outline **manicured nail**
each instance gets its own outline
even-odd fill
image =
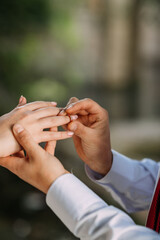
[[[25,129],[19,124],[15,124],[14,129],[16,133],[19,133],[23,131]]]
[[[57,102],[51,102],[55,107],[57,104]]]
[[[70,117],[71,121],[73,121],[77,119],[78,119],[78,115],[71,115]]]
[[[69,136],[73,136],[74,134],[74,132],[67,132],[67,133]]]
[[[21,104],[23,100],[23,96],[22,94],[19,100],[19,104]]]

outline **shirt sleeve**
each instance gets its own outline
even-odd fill
[[[120,210],[112,206],[109,206],[91,190],[72,174],[65,174],[57,179],[52,185],[49,190],[47,194],[46,200],[48,205],[74,235],[82,240],[136,240],[159,240],[159,235],[155,232],[145,227],[140,226],[136,225],[130,217],[126,214]]]
[[[144,159],[141,161],[134,160],[127,157],[113,150],[112,149],[113,155],[113,162],[112,167],[110,171],[106,176],[102,176],[99,174],[93,171],[86,165],[85,168],[87,174],[90,179],[96,183],[102,186],[106,191],[110,192],[112,196],[126,211],[130,212],[134,212],[144,210],[149,208],[151,201],[160,165],[160,164],[150,159]]]

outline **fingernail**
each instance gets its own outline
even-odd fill
[[[78,115],[71,115],[70,117],[71,121],[78,119]]]
[[[77,125],[76,124],[72,124],[70,127],[71,132],[72,131],[75,131],[77,129]]]
[[[23,131],[25,129],[19,124],[15,124],[14,129],[16,133],[19,133]]]
[[[57,102],[51,102],[55,107],[57,104]]]
[[[22,103],[23,99],[23,95],[22,94],[19,100],[19,104]]]
[[[74,132],[67,132],[67,133],[69,136],[73,136],[74,134]]]

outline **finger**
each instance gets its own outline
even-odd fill
[[[26,130],[19,124],[15,124],[13,127],[13,132],[15,137],[18,142],[26,151],[29,157],[31,157],[31,158],[38,155],[42,153],[43,149],[34,141],[30,133]]]
[[[70,115],[66,110],[71,107],[70,106],[72,107],[72,104],[70,105],[68,105],[68,106],[64,108],[60,111],[58,115],[61,116],[68,116],[66,115],[70,116]],[[79,115],[83,115],[82,116],[90,114],[85,110],[80,110],[76,113]]]
[[[34,116],[38,119],[42,118],[46,117],[44,118],[52,116],[57,116],[57,115],[59,112],[59,108],[53,107],[46,107],[48,108],[43,108],[36,110],[33,112],[33,116]]]
[[[19,102],[18,106],[21,106],[26,104],[27,102],[27,100],[22,94],[20,98],[19,97]]]
[[[67,114],[65,110],[67,108],[61,108],[59,112],[58,116],[66,116]]]
[[[55,153],[56,143],[58,142],[54,141],[50,141],[46,143],[45,148],[45,152],[46,150],[49,154],[54,155]],[[57,132],[57,127],[52,127],[54,128],[50,128],[50,132]]]
[[[39,120],[39,122],[43,129],[54,127],[56,127],[64,125],[69,123],[70,121],[70,117],[66,116],[53,116],[55,117],[50,117],[44,118]]]
[[[62,140],[67,139],[72,137],[74,133],[71,131],[59,131],[55,132],[49,131],[44,131],[41,133],[40,140],[42,142],[47,142],[51,141]]]
[[[71,115],[69,116],[71,121],[74,121],[78,119],[78,115]],[[63,125],[62,124],[62,128],[65,130],[68,130],[67,124]]]
[[[9,157],[1,158],[0,159],[0,165],[5,168],[6,168],[15,174],[17,174],[17,173],[19,170],[24,160],[24,158],[15,157],[7,156]]]
[[[89,136],[90,136],[90,135],[92,131],[93,130],[85,126],[81,123],[78,121],[74,121],[76,122],[72,122],[68,124],[68,128],[72,133],[73,131],[75,135],[81,138],[85,138]]]
[[[45,152],[46,150],[49,154],[54,155],[55,153],[56,141],[49,141],[51,142],[47,142],[45,146]]]
[[[74,121],[78,119],[78,115],[71,115],[69,116],[71,121]],[[68,130],[67,124],[63,125],[62,124],[62,128],[65,130]]]
[[[75,97],[71,97],[68,102],[67,105],[71,105],[69,104],[74,103],[78,101],[79,101],[79,99]]]
[[[82,100],[81,100],[68,106],[66,110],[66,113],[70,115],[71,114],[79,114],[83,115],[90,114],[96,114],[100,111],[101,107],[97,103],[90,99],[84,99]]]
[[[52,107],[54,106],[55,107],[57,103],[55,102],[47,102],[41,101],[37,101],[35,102],[29,103],[23,106],[20,106],[20,108],[31,111],[34,111],[41,108]]]
[[[68,102],[64,108],[60,110],[62,111],[59,112],[59,115],[64,116],[66,115],[66,112],[65,111],[69,105],[78,101],[79,101],[79,99],[75,97],[71,97],[73,98],[70,98]]]
[[[79,99],[75,97],[71,97],[66,105],[64,109],[66,109],[69,105],[79,101]]]
[[[66,107],[66,110],[69,106],[70,105],[79,101],[81,100],[77,99],[79,98],[74,97],[70,98],[70,99]],[[78,113],[82,115],[87,115],[88,114],[87,111],[83,110],[82,110]]]

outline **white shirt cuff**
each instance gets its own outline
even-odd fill
[[[108,174],[104,176],[96,172],[95,172],[86,165],[85,166],[85,170],[87,175],[92,181],[96,182],[101,185],[105,185],[106,187],[107,183],[109,186],[110,184],[113,186],[115,185],[117,189],[118,187],[118,185],[122,192],[123,190],[123,184],[126,188],[127,183],[126,182],[126,177],[129,181],[129,177],[128,174],[125,174],[129,171],[130,171],[129,175],[132,176],[134,175],[135,168],[134,170],[133,165],[138,163],[136,162],[138,161],[133,161],[129,158],[113,150],[112,149],[113,157],[113,161],[112,166]],[[134,172],[131,172],[132,171]],[[123,183],[124,181],[124,184]]]
[[[101,199],[91,190],[77,178],[72,174],[65,174],[56,179],[56,180],[51,186],[47,194],[46,199],[47,204],[53,211],[69,229],[72,233],[74,230],[76,224],[84,213],[85,209],[89,208],[100,202],[102,203],[100,204],[108,205]]]

